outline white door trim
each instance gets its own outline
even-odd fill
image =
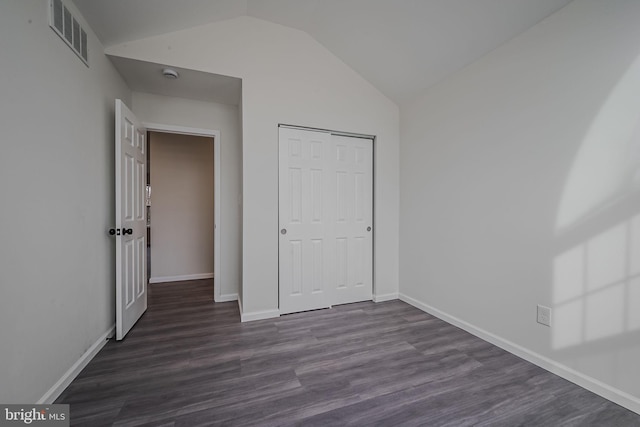
[[[375,141],[375,135],[371,135],[355,133],[323,129],[303,126],[290,125],[286,124],[279,124],[278,127],[281,128],[297,129],[304,130],[314,131],[326,133],[337,136],[353,137],[355,138],[370,139]]]
[[[221,291],[222,278],[220,254],[221,242],[221,232],[222,228],[221,219],[221,183],[220,179],[221,175],[221,138],[219,130],[186,127],[154,123],[143,122],[143,126],[149,131],[197,136],[212,137],[214,145],[214,276],[214,302],[222,302]]]

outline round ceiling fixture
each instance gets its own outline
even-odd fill
[[[162,70],[162,72],[163,76],[169,79],[177,79],[179,76],[178,72],[170,68],[166,68]]]

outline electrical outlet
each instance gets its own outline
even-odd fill
[[[551,322],[551,308],[545,306],[539,305],[537,305],[537,322],[543,325],[550,326]]]

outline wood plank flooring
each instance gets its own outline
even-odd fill
[[[55,402],[71,404],[71,425],[164,426],[346,426],[640,426],[640,416],[602,398],[402,302],[360,303],[241,324],[236,302],[213,304],[211,280],[150,285],[149,309],[123,342],[110,341]]]

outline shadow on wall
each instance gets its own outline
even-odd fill
[[[614,89],[596,117],[581,146],[567,179],[556,220],[556,255],[553,261],[553,286],[552,293],[554,313],[551,346],[561,360],[586,364],[585,355],[592,360],[623,357],[622,354],[640,352],[640,57],[630,68]],[[628,372],[608,372],[619,380]],[[612,371],[616,370],[617,363],[610,363]]]

